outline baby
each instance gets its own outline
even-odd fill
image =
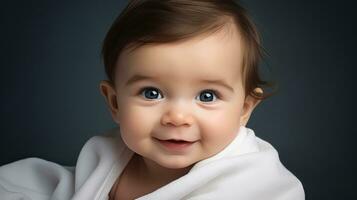
[[[125,199],[154,199],[161,200],[176,199],[205,200],[209,199],[276,200],[303,200],[305,196],[301,182],[282,165],[275,149],[267,142],[257,137],[252,129],[247,128],[246,125],[255,107],[263,100],[272,95],[264,93],[262,87],[269,86],[268,82],[262,81],[258,73],[258,67],[262,54],[259,36],[255,27],[243,7],[233,0],[132,0],[111,27],[104,41],[102,52],[106,73],[109,80],[100,81],[100,90],[105,99],[112,117],[119,127],[112,129],[107,136],[96,136],[90,139],[82,149],[75,167],[64,167],[51,162],[35,158],[25,159],[0,167],[0,199],[96,199],[120,200]]]
[[[196,163],[211,157],[222,151],[236,138],[241,126],[245,126],[253,110],[264,97],[258,85],[263,82],[258,77],[257,66],[260,53],[258,36],[244,9],[232,1],[213,0],[207,1],[133,1],[112,26],[105,40],[103,48],[103,56],[107,74],[110,80],[101,82],[100,87],[108,105],[113,119],[120,127],[121,137],[125,143],[135,154],[125,169],[117,183],[112,189],[111,198],[131,199],[151,192],[187,174]],[[241,193],[239,186],[237,186],[237,193]]]

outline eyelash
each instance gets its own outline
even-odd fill
[[[205,89],[201,91],[204,92],[211,92],[218,98],[216,99],[221,99],[221,95],[217,90],[213,89]],[[142,87],[137,94],[137,95],[141,95],[142,93],[143,92],[148,89],[152,89],[157,90],[161,93],[162,93],[161,90],[160,90],[155,87],[154,87],[148,86],[150,87]]]

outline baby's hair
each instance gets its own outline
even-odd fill
[[[254,24],[248,15],[246,9],[234,0],[131,0],[121,13],[115,20],[107,34],[104,40],[102,50],[102,56],[106,74],[110,81],[115,85],[115,66],[121,52],[126,49],[134,50],[137,48],[146,44],[155,44],[172,43],[187,40],[196,36],[215,33],[229,24],[235,24],[242,36],[244,45],[243,61],[242,66],[243,82],[245,94],[249,94],[258,99],[265,99],[273,95],[273,92],[269,94],[265,92],[263,93],[253,90],[256,88],[273,87],[273,82],[263,81],[259,75],[258,66],[263,56],[264,49],[260,46],[260,37]]]

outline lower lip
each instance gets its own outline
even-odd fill
[[[173,142],[165,140],[158,140],[160,144],[161,144],[165,147],[170,150],[178,151],[182,151],[187,149],[195,143],[196,142]]]

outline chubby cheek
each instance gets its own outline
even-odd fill
[[[235,138],[236,134],[239,129],[240,125],[239,121],[240,111],[235,109],[235,113],[232,109],[223,109],[225,110],[216,111],[210,114],[209,117],[205,116],[205,120],[201,120],[201,133],[202,145],[207,156],[211,156],[217,153],[222,150]]]
[[[138,148],[148,147],[144,144],[147,144],[150,142],[152,135],[152,131],[155,117],[153,112],[149,112],[149,110],[142,107],[130,105],[131,104],[125,104],[120,111],[119,120],[120,118],[120,128],[122,137],[125,143],[133,150],[137,152],[143,151]]]

